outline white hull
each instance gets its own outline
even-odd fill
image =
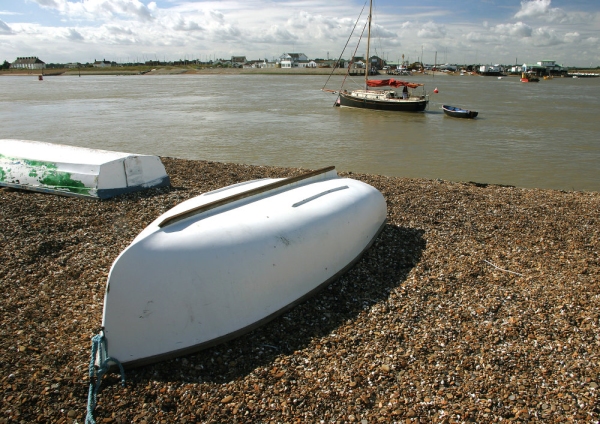
[[[125,193],[153,187],[168,186],[170,182],[163,165],[159,158],[155,156],[132,154],[35,141],[24,140],[2,139],[0,143],[0,185],[22,189],[72,196],[82,196],[102,199]]]
[[[108,355],[129,366],[138,365],[191,352],[230,339],[271,319],[309,296],[349,268],[373,241],[385,222],[387,210],[384,198],[375,188],[356,180],[339,178],[332,168],[326,172],[298,181],[265,179],[227,187],[186,201],[164,214],[147,227],[115,261],[110,271],[104,303],[103,330],[106,339]],[[247,191],[275,183],[284,185],[245,198]],[[192,211],[207,204],[213,208],[206,211]]]

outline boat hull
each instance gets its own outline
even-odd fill
[[[170,180],[160,159],[155,156],[133,154],[26,140],[2,139],[0,143],[0,186],[3,186],[62,195],[104,199],[126,193],[154,187],[170,186]]]
[[[339,106],[375,110],[391,111],[414,112],[421,112],[425,110],[428,104],[428,100],[424,99],[407,99],[381,100],[358,98],[345,93],[341,92],[338,100]]]
[[[442,109],[446,115],[451,117],[458,118],[472,119],[478,116],[478,112],[476,111],[466,110],[449,106],[443,105]]]
[[[383,195],[373,187],[355,180],[338,178],[334,170],[304,181],[247,197],[244,193],[281,180],[261,180],[224,188],[189,200],[172,209],[148,226],[115,261],[109,274],[104,303],[103,330],[107,343],[108,354],[128,366],[135,366],[189,353],[231,339],[268,321],[310,296],[345,272],[372,243],[385,223],[387,209]],[[188,212],[206,204],[216,207],[196,214]],[[239,200],[221,205],[220,200],[242,195]]]

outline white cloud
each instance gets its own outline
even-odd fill
[[[417,35],[422,38],[428,38],[437,39],[444,38],[447,33],[446,29],[444,25],[440,25],[430,21],[424,24],[418,32]]]
[[[76,30],[72,28],[71,28],[67,30],[67,33],[65,37],[66,38],[71,41],[84,41],[84,37]]]
[[[142,21],[149,21],[153,19],[152,13],[149,8],[138,0],[88,0],[81,2],[76,2],[65,0],[33,0],[43,8],[52,9],[71,20],[91,20],[119,18],[126,19],[134,19]]]
[[[13,32],[12,30],[4,21],[0,20],[0,34],[12,34]]]
[[[251,37],[250,41],[260,43],[275,43],[275,44],[292,42],[297,40],[297,37],[286,29],[281,27],[277,25],[273,25],[263,34],[255,34]]]
[[[544,16],[549,14],[551,9],[550,8],[551,0],[532,0],[528,1],[521,1],[521,9],[515,14],[515,18],[520,19],[530,17],[537,17]]]
[[[517,19],[531,19],[543,21],[548,23],[563,24],[572,24],[587,23],[591,22],[598,17],[598,13],[567,12],[563,9],[551,7],[551,0],[529,0],[521,2],[521,9],[513,16]]]
[[[533,30],[530,26],[521,22],[518,22],[514,24],[500,24],[490,28],[491,32],[496,34],[509,36],[512,37],[532,37]]]
[[[564,38],[553,29],[545,27],[541,27],[534,30],[532,35],[533,41],[534,46],[542,47],[551,46],[556,46],[564,43]]]

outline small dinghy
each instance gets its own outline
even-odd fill
[[[478,112],[476,111],[467,110],[452,106],[447,105],[443,105],[442,108],[445,114],[452,117],[461,118],[475,118],[478,114]]]
[[[170,180],[160,159],[156,156],[117,152],[28,140],[0,139],[0,185],[20,189],[63,195],[104,199],[122,194],[155,187],[170,186]]]
[[[185,201],[159,217],[138,235],[114,262],[109,274],[105,295],[101,336],[108,356],[127,366],[136,366],[190,353],[241,335],[268,321],[311,296],[351,267],[373,242],[385,223],[387,208],[382,194],[372,186],[356,180],[338,177],[334,166],[287,179],[262,179],[229,186]]]

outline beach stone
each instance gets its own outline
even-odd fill
[[[446,422],[540,421],[545,422],[599,422],[597,377],[600,373],[600,356],[597,346],[600,288],[600,193],[570,192],[339,172],[341,176],[362,180],[382,191],[388,206],[387,222],[376,240],[352,268],[314,296],[244,336],[184,357],[126,370],[126,385],[122,387],[117,373],[104,375],[96,409],[96,422],[325,422],[348,421],[351,414],[357,422],[433,422],[443,409]],[[114,260],[148,224],[175,205],[206,192],[253,179],[280,178],[302,174],[305,169],[220,163],[163,157],[173,187],[123,195],[104,202],[12,190],[0,190],[0,279],[3,288],[0,303],[2,364],[6,367],[0,375],[1,423],[80,421],[87,399],[91,338],[101,326],[106,277]]]

